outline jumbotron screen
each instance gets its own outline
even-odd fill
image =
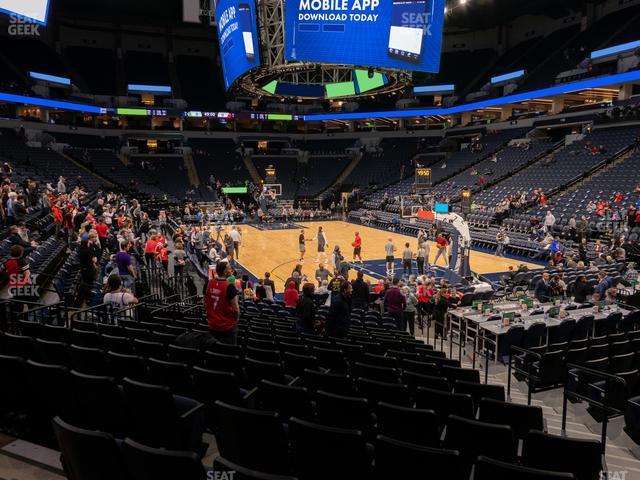
[[[286,28],[286,59],[317,62],[375,66],[387,68],[439,72],[445,4],[445,0],[287,0],[285,6]]]
[[[0,0],[0,12],[25,18],[43,25],[46,24],[48,14],[49,0]]]
[[[249,70],[260,65],[259,46],[257,31],[256,10],[256,3],[252,0],[219,0],[216,9],[216,16],[223,73],[226,88],[229,89],[237,78]]]

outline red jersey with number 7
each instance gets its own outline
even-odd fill
[[[208,282],[205,298],[205,306],[207,314],[209,328],[214,331],[225,332],[232,330],[236,325],[238,321],[238,315],[232,305],[227,293],[227,290],[230,284],[225,280],[219,280],[214,278]]]

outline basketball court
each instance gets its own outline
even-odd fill
[[[417,250],[417,238],[341,221],[318,221],[297,224],[304,229],[307,240],[305,260],[302,272],[312,279],[317,268],[316,258],[317,246],[315,241],[309,241],[315,237],[319,226],[322,226],[328,241],[328,246],[324,251],[329,259],[336,244],[340,246],[345,260],[351,261],[353,257],[352,244],[356,231],[360,233],[363,241],[362,252],[363,270],[370,281],[377,281],[384,277],[385,250],[384,246],[391,237],[396,247],[396,276],[402,273],[400,260],[405,243],[409,242],[413,251]],[[262,230],[249,225],[239,226],[242,234],[239,261],[240,265],[256,278],[263,278],[265,272],[270,272],[279,292],[284,288],[284,283],[299,262],[298,237],[301,229],[291,225],[289,229],[278,228]],[[531,269],[538,269],[539,265],[501,257],[473,250],[470,257],[472,271],[481,274],[506,272],[510,266],[516,267],[523,263]],[[434,259],[436,252],[435,242],[430,242],[430,262]],[[437,266],[444,269],[445,265],[441,257]],[[350,276],[355,277],[356,271],[351,269]],[[413,273],[417,272],[414,261]],[[360,270],[360,264],[355,267]]]

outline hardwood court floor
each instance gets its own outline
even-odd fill
[[[299,229],[279,230],[260,230],[243,224],[240,228],[242,236],[242,244],[240,248],[239,263],[257,278],[263,278],[265,272],[271,272],[271,277],[276,283],[277,291],[282,292],[284,281],[288,278],[299,259],[298,243]],[[301,224],[305,229],[305,238],[310,239],[315,237],[318,227],[322,226],[326,234],[329,246],[325,249],[328,258],[331,254],[335,245],[339,245],[346,260],[351,261],[353,252],[351,245],[356,231],[359,231],[363,241],[362,256],[364,261],[378,260],[384,262],[385,254],[384,245],[390,237],[397,247],[396,258],[400,258],[406,242],[410,243],[411,248],[415,251],[417,247],[417,238],[341,221],[321,221],[319,222],[306,222]],[[482,274],[489,273],[497,273],[507,271],[509,266],[515,267],[523,262],[482,252],[472,251],[470,259],[472,271]],[[316,267],[317,245],[315,241],[307,241],[307,249],[303,271],[310,279],[314,278]],[[430,262],[434,259],[436,250],[435,243],[430,241]],[[527,264],[529,268],[540,268],[539,264]],[[438,262],[438,266],[445,266],[442,258]],[[356,271],[350,273],[355,277]]]

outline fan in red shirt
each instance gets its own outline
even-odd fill
[[[378,294],[383,291],[385,287],[384,282],[382,279],[381,281],[372,288],[372,293],[377,294]]]
[[[157,257],[166,273],[167,270],[168,272],[168,263],[169,259],[168,255],[168,251],[165,244],[158,243],[158,250]]]
[[[236,287],[228,282],[227,279],[232,274],[233,270],[228,262],[220,262],[216,267],[216,276],[208,282],[204,299],[210,332],[212,336],[222,343],[231,344],[236,344],[237,338],[237,325],[239,317],[239,306]]]
[[[57,233],[61,230],[64,222],[64,219],[62,210],[58,204],[54,204],[52,207],[52,213],[55,226],[56,232]]]
[[[295,281],[290,281],[284,293],[284,301],[286,306],[291,308],[295,308],[299,299],[299,293],[297,289]]]
[[[100,239],[101,248],[104,249],[106,245],[109,229],[109,228],[104,222],[104,218],[99,216],[98,221],[95,227],[95,229],[98,235],[99,241]]]
[[[145,261],[148,267],[153,266],[158,244],[156,235],[152,235],[147,241],[145,245]]]
[[[4,271],[1,279],[2,287],[7,287],[11,290],[15,290],[19,291],[24,286],[31,284],[31,279],[28,264],[24,258],[24,248],[19,245],[13,245],[10,250],[10,258],[4,263]]]

